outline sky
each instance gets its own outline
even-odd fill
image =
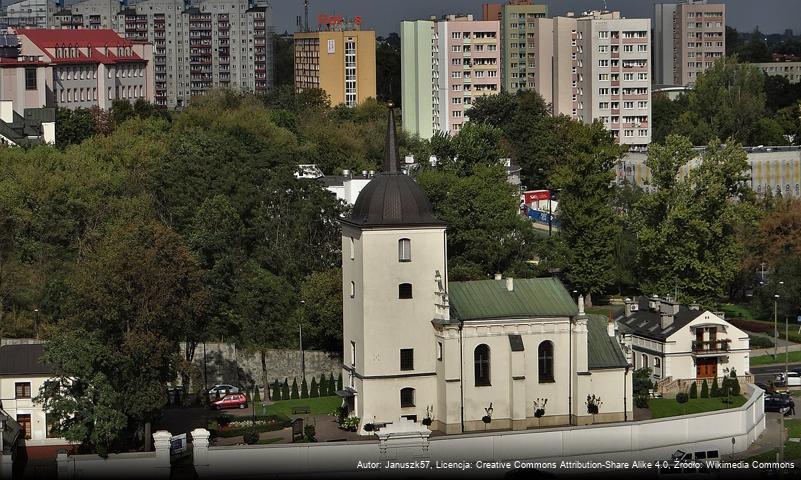
[[[361,16],[363,20],[363,28],[374,29],[379,36],[398,31],[400,21],[410,19],[426,19],[433,15],[439,16],[449,13],[471,13],[479,20],[481,15],[481,5],[488,0],[310,0],[310,25],[315,27],[317,17],[320,13],[341,15],[346,17]],[[757,25],[762,33],[782,33],[787,29],[793,29],[796,34],[801,33],[801,0],[715,0],[727,5],[727,24],[741,31],[752,31]],[[542,0],[537,3],[548,3],[550,16],[560,15],[569,11],[578,12],[594,9],[602,9],[605,2],[608,9],[621,11],[623,16],[631,18],[651,18],[653,14],[653,5],[658,0],[581,0]],[[297,15],[303,15],[303,0],[272,0],[275,32],[294,32]],[[672,3],[661,0],[659,3]]]

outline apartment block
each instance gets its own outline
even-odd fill
[[[599,119],[608,128],[619,143],[638,148],[646,147],[651,141],[650,36],[650,19],[628,19],[620,16],[619,12],[593,11],[575,19],[577,38],[576,78],[577,82],[577,117],[587,124]]]
[[[439,96],[439,55],[438,38],[435,21],[425,20],[405,21],[401,23],[400,35],[402,48],[401,53],[402,118],[403,130],[429,140],[436,131],[441,131]]]
[[[298,92],[312,88],[322,89],[328,94],[333,105],[345,104],[352,107],[371,97],[376,97],[376,60],[375,31],[353,29],[357,26],[343,24],[331,25],[328,30],[309,32],[299,32],[294,34],[295,61],[294,67],[295,87]]]
[[[786,78],[790,84],[794,84],[801,83],[801,62],[797,61],[789,61],[785,62],[775,62],[753,63],[751,65],[759,69],[768,76],[780,76]]]
[[[404,126],[409,132],[428,138],[438,131],[456,134],[466,120],[466,113],[476,98],[485,95],[498,93],[501,89],[500,62],[500,21],[475,21],[472,15],[447,15],[442,18],[429,21],[405,22],[402,26],[402,76],[404,115]],[[427,127],[427,117],[432,119],[431,134]],[[407,109],[413,112],[411,120],[406,118]],[[430,47],[426,47],[430,37]]]
[[[713,65],[716,60],[725,56],[725,4],[709,4],[706,0],[685,0],[676,4],[656,4],[654,14],[655,18],[654,29],[654,63],[655,83],[666,85],[693,85],[698,76]]]
[[[17,27],[48,28],[55,25],[53,21],[54,15],[58,12],[59,8],[57,3],[51,0],[22,0],[6,6],[5,16],[0,17],[0,26],[5,27]]]
[[[550,77],[542,74],[545,63],[549,63],[553,52],[552,41],[552,22],[547,20],[548,9],[547,5],[537,5],[527,0],[517,0],[502,6],[501,12],[502,64],[502,85],[504,90],[513,93],[522,89],[550,90]],[[548,85],[537,85],[545,81]]]
[[[191,97],[202,95],[211,88],[222,87],[257,93],[266,93],[273,85],[274,74],[273,67],[271,7],[266,0],[204,0],[193,2],[188,8],[183,0],[143,0],[123,8],[117,0],[85,0],[69,6],[69,10],[60,12],[57,23],[63,28],[112,28],[130,41],[152,43],[154,48],[154,80],[155,104],[172,108],[185,106]]]

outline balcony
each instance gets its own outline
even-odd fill
[[[692,352],[694,356],[718,356],[727,355],[730,349],[730,339],[724,339],[722,340],[700,341],[692,341]]]

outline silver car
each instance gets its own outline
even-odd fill
[[[211,396],[222,396],[229,393],[240,393],[240,389],[236,386],[225,384],[214,385],[216,386],[209,390],[208,394]]]

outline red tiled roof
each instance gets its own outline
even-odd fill
[[[25,37],[44,52],[52,63],[63,64],[86,63],[102,63],[106,64],[122,62],[139,62],[144,60],[134,52],[129,55],[117,55],[110,49],[107,54],[104,47],[132,47],[134,43],[120,36],[114,31],[110,29],[36,29],[22,28],[15,31],[16,35]],[[57,57],[53,49],[57,47],[70,47],[87,48],[91,46],[90,56],[79,51],[77,56]]]
[[[76,45],[80,47],[86,47],[91,44],[93,46],[102,46],[106,44],[110,46],[129,46],[133,45],[131,42],[119,36],[114,30],[108,29],[36,29],[22,28],[15,31],[16,35],[24,35],[32,42],[41,48],[51,48],[57,45],[68,44]]]
[[[7,67],[32,66],[45,65],[45,62],[34,60],[20,60],[13,58],[0,57],[0,68]]]

